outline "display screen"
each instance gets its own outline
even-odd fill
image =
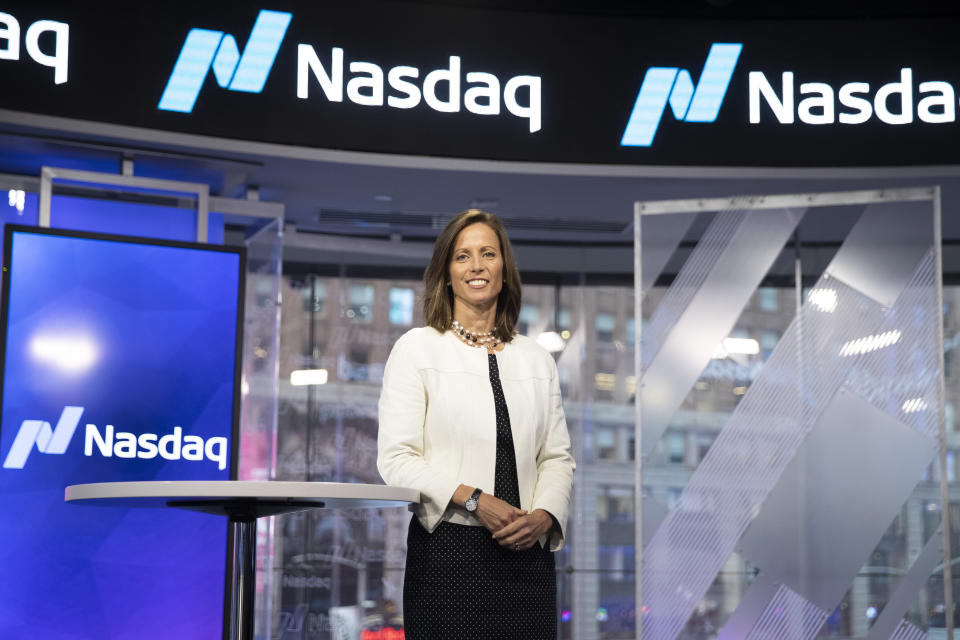
[[[103,507],[64,503],[64,488],[70,484],[112,481],[185,480],[225,480],[234,477],[244,261],[243,249],[8,226],[4,235],[3,290],[0,333],[3,341],[0,453],[0,638],[217,638],[222,635],[227,541],[226,519],[176,509]]]

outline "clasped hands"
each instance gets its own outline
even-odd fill
[[[553,526],[553,519],[545,510],[537,509],[529,514],[526,510],[518,509],[492,495],[484,493],[479,497],[476,515],[484,526],[492,533],[494,538],[501,546],[519,550],[529,549]]]

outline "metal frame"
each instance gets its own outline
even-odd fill
[[[40,197],[38,216],[38,227],[49,227],[51,223],[51,204],[53,180],[66,180],[118,187],[195,194],[197,201],[197,231],[196,242],[206,243],[208,239],[209,219],[209,185],[201,183],[184,182],[87,171],[44,166],[41,170]]]
[[[284,204],[211,196],[207,183],[198,183],[69,169],[44,166],[42,170],[38,185],[35,178],[0,174],[0,182],[17,182],[27,187],[39,187],[38,227],[51,227],[51,203],[54,180],[66,180],[131,189],[151,190],[194,195],[196,199],[197,231],[196,242],[207,243],[209,235],[209,213],[213,211],[224,214],[267,219],[284,219]]]
[[[642,217],[646,215],[663,215],[730,210],[754,210],[865,204],[888,202],[931,201],[933,208],[936,283],[938,309],[943,307],[942,292],[943,284],[941,186],[928,187],[773,195],[755,195],[719,198],[649,201],[634,201],[634,293],[635,341],[634,359],[635,373],[640,386],[637,391],[638,400],[635,404],[635,538],[635,609],[637,613],[637,638],[642,640],[642,618],[640,614],[643,597],[642,581],[643,539],[642,497],[643,493],[642,418],[642,404],[639,400],[642,384],[642,305],[645,292],[641,290],[642,276]],[[939,434],[940,491],[942,522],[940,529],[943,566],[944,596],[947,640],[954,640],[951,550],[950,546],[949,487],[946,471],[946,450],[947,438],[944,409],[945,389],[943,348],[939,352],[940,379]],[[943,322],[938,324],[938,340],[943,343]]]

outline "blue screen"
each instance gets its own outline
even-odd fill
[[[174,509],[100,507],[64,503],[64,487],[78,482],[230,479],[242,258],[239,252],[48,234],[8,228],[6,330],[0,439],[0,638],[62,639],[71,638],[220,638],[222,629],[227,526],[223,518]]]

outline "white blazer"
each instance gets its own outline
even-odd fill
[[[443,521],[482,527],[476,516],[448,503],[460,484],[481,488],[486,493],[493,494],[496,453],[496,415],[486,350],[465,345],[450,332],[440,333],[429,327],[411,329],[396,342],[386,364],[379,403],[378,468],[386,484],[417,489],[421,494],[421,502],[413,509],[424,528],[431,532]],[[511,425],[516,457],[521,508],[526,510],[545,509],[561,526],[548,542],[554,552],[563,547],[575,463],[571,455],[555,359],[532,339],[518,335],[496,355]],[[548,543],[545,535],[540,544]]]

